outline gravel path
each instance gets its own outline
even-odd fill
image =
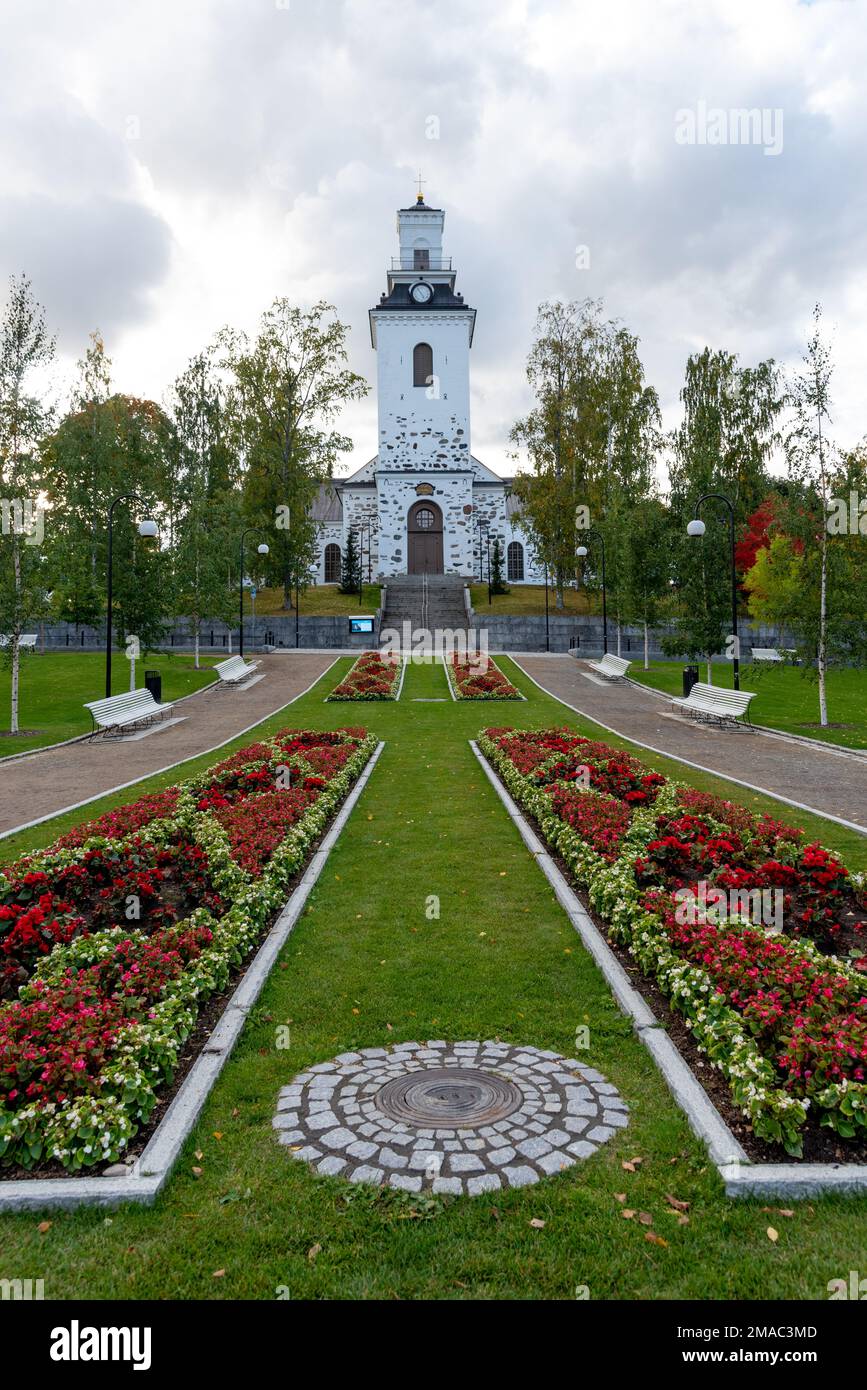
[[[175,714],[183,719],[145,738],[99,738],[40,752],[0,766],[0,834],[59,813],[126,784],[153,775],[174,764],[216,748],[277,711],[303,693],[337,659],[332,651],[263,656],[258,669],[266,675],[245,690],[208,687],[177,704]]]
[[[568,656],[532,654],[514,658],[521,669],[551,695],[622,736],[644,744],[659,753],[687,761],[703,769],[736,780],[818,814],[830,816],[867,835],[867,757],[757,732],[719,729],[675,714],[669,702],[628,683],[603,682],[588,671],[587,664]]]

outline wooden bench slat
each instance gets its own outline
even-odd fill
[[[672,699],[674,704],[688,711],[694,710],[720,718],[727,718],[733,720],[738,716],[745,714],[756,692],[726,690],[704,683],[698,682],[692,688],[689,697]]]
[[[599,662],[588,662],[589,666],[604,676],[619,678],[623,677],[631,664],[631,660],[627,660],[610,653],[606,653]]]
[[[235,683],[252,675],[255,671],[259,663],[248,663],[241,657],[237,655],[216,664],[214,668],[220,681],[227,683]]]
[[[159,715],[170,710],[174,707],[172,703],[157,704],[149,690],[144,689],[124,693],[87,703],[83,706],[90,711],[94,724],[98,728],[120,727]]]

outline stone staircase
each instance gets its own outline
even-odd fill
[[[433,634],[437,630],[463,633],[466,640],[467,618],[464,603],[464,587],[467,581],[459,575],[432,575],[427,577],[427,611],[425,615],[424,575],[409,575],[386,578],[386,604],[380,628],[381,637],[388,630],[395,630],[401,634],[402,644],[406,644],[403,634],[425,628]]]

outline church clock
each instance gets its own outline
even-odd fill
[[[410,289],[410,295],[414,302],[421,305],[429,303],[433,296],[433,290],[431,285],[425,282],[419,282],[412,285]]]

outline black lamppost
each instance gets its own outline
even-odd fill
[[[482,538],[488,531],[488,521],[479,518],[476,522],[476,529],[478,536],[479,562],[479,582],[482,583],[484,579],[483,554],[483,543]]]
[[[729,511],[730,539],[731,604],[732,608],[732,633],[734,641],[733,664],[733,684],[735,690],[739,690],[739,648],[737,602],[737,581],[735,555],[735,509],[730,499],[723,494],[709,493],[700,497],[695,507],[696,517],[688,523],[687,532],[689,536],[699,538],[704,536],[706,529],[705,524],[697,515],[703,503],[709,500],[717,500],[725,503]]]
[[[244,617],[243,609],[244,579],[244,543],[247,536],[254,533],[258,528],[252,527],[242,532],[240,539],[239,574],[239,655],[243,659],[244,651],[244,629],[243,625]],[[270,547],[264,541],[257,548],[258,555],[268,555]]]
[[[592,529],[588,529],[583,532],[588,538],[592,537],[598,540],[601,548],[601,569],[603,613],[603,654],[607,654],[608,648],[607,621],[607,608],[605,562],[605,550],[604,539],[601,533]],[[578,558],[583,559],[587,557],[589,552],[587,546],[578,546],[576,553]]]
[[[491,577],[491,562],[490,539],[490,528],[487,527],[485,533],[487,557],[487,569],[488,597],[489,607],[492,602]]]
[[[107,601],[105,679],[105,697],[109,698],[111,693],[112,612],[113,600],[113,509],[122,501],[136,500],[144,505],[140,496],[136,492],[117,496],[110,505],[108,511],[107,556]],[[157,523],[150,518],[139,523],[138,532],[143,539],[155,539],[158,534]]]
[[[367,531],[368,565],[367,582],[369,585],[372,581],[372,536],[373,522],[371,518],[359,522],[360,549],[360,568],[363,576],[363,559],[364,555],[363,542],[364,531]]]

